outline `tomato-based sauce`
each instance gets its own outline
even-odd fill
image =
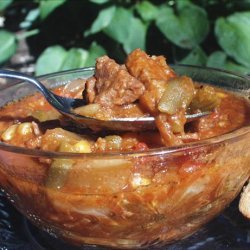
[[[106,56],[98,59],[95,75],[88,79],[78,79],[52,90],[59,95],[76,98],[86,97],[88,105],[79,108],[79,113],[106,120],[115,117],[129,117],[154,116],[156,123],[156,129],[151,131],[131,132],[109,131],[96,131],[91,129],[79,129],[72,126],[72,122],[53,109],[39,93],[11,102],[0,109],[0,133],[1,145],[11,145],[19,147],[12,150],[0,150],[0,186],[11,198],[16,207],[38,226],[75,244],[92,244],[118,248],[138,248],[169,243],[190,234],[225,208],[239,192],[250,174],[250,133],[242,131],[250,125],[250,105],[248,100],[243,97],[219,88],[196,82],[185,76],[178,76],[166,63],[163,57],[150,57],[139,50],[131,53],[124,65],[118,65]],[[209,111],[209,115],[191,122],[186,121],[185,114]],[[238,134],[225,141],[218,136],[238,132]],[[29,149],[30,154],[19,152],[23,148]],[[217,138],[216,142],[204,141],[209,138]]]

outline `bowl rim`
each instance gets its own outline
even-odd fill
[[[49,151],[37,149],[30,149],[23,147],[11,145],[0,141],[0,150],[13,153],[36,157],[63,158],[81,158],[85,157],[90,158],[103,157],[131,157],[152,156],[165,154],[169,154],[181,152],[188,150],[206,147],[223,143],[227,143],[232,140],[238,138],[243,137],[250,132],[250,123],[227,133],[202,140],[196,142],[192,142],[176,146],[164,147],[155,148],[143,151],[127,151],[113,152],[91,153],[79,153],[61,152]],[[241,78],[242,80],[250,82],[250,78],[247,76],[227,70],[210,67],[205,67],[193,65],[179,64],[169,66],[173,67],[186,68],[213,71],[219,73],[224,73],[232,76]],[[95,67],[82,67],[84,68],[71,69],[43,75],[36,77],[41,80],[45,80],[52,77],[61,76],[65,74],[76,73],[86,71],[93,71]],[[14,87],[16,84],[10,86],[6,86],[5,89]],[[22,81],[17,83],[20,84],[25,83]]]

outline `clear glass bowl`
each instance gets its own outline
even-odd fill
[[[155,245],[161,246],[186,237],[196,231],[203,225],[221,212],[239,193],[250,174],[250,126],[246,126],[232,132],[196,143],[192,143],[177,147],[160,148],[143,152],[91,154],[61,153],[32,150],[13,146],[0,143],[0,186],[14,206],[25,216],[38,227],[55,236],[77,245],[91,244],[126,249],[144,248]],[[250,81],[245,77],[224,71],[187,66],[174,66],[176,72],[189,76],[198,81],[216,85],[240,93],[249,97]],[[86,68],[48,75],[40,78],[49,88],[63,85],[74,79],[90,77],[93,73],[93,68]],[[63,187],[49,187],[45,185],[51,162],[57,159],[73,162],[73,167],[66,174],[63,168],[58,171],[57,175],[64,175],[65,179]],[[25,82],[3,89],[0,94],[0,107],[8,102],[33,93],[35,89]]]

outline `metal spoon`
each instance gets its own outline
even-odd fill
[[[68,98],[56,95],[44,86],[40,81],[35,78],[28,75],[10,70],[6,70],[0,69],[0,77],[5,78],[12,78],[22,80],[32,84],[39,90],[50,104],[63,115],[71,119],[77,127],[84,128],[89,128],[97,130],[101,130],[103,129],[107,130],[126,131],[139,131],[150,130],[155,129],[154,117],[120,118],[115,119],[111,120],[101,120],[80,115],[74,112],[74,109],[80,106],[86,105],[85,99],[78,99]],[[201,112],[203,113],[191,114],[186,114],[187,122],[195,120],[207,115],[211,112]]]

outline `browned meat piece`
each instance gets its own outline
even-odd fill
[[[174,126],[175,126],[174,122],[171,118],[173,117],[163,113],[160,114],[158,114],[155,118],[156,125],[161,135],[163,142],[166,146],[170,146],[179,145],[183,143],[181,139],[176,136],[174,132]],[[183,115],[184,119],[181,120],[185,120],[185,115],[184,117]]]
[[[161,113],[156,116],[156,125],[161,135],[162,141],[166,146],[172,146],[179,145],[185,143],[199,140],[200,138],[198,133],[192,132],[186,133],[184,130],[184,126],[186,122],[185,113],[185,109],[183,109],[174,114],[175,115],[170,115],[163,113]]]
[[[132,103],[140,97],[143,93],[145,89],[144,85],[138,80],[134,77],[129,74],[125,66],[121,66],[107,56],[104,56],[97,59],[96,66],[96,70],[94,78],[91,78],[88,80],[86,85],[88,98],[90,102],[98,103],[104,106],[121,105]]]
[[[142,82],[144,83],[146,90],[140,98],[140,104],[154,116],[155,116],[156,125],[161,135],[164,144],[168,146],[178,145],[183,143],[181,139],[177,136],[183,134],[184,134],[184,125],[186,121],[185,116],[185,110],[183,109],[179,110],[172,115],[162,112],[158,109],[158,105],[168,85],[169,79],[176,77],[176,75],[172,69],[168,66],[163,56],[153,56],[151,57],[144,52],[139,49],[136,49],[129,55],[126,62],[126,66],[131,75],[132,75]]]
[[[146,90],[142,96],[140,97],[140,101],[151,113],[155,113],[157,109],[157,104],[163,93],[165,89],[166,83],[169,79],[176,76],[174,72],[167,64],[163,56],[153,56],[151,57],[143,51],[138,48],[128,55],[126,62],[126,66],[131,75],[135,77],[139,80],[145,84]]]
[[[86,84],[87,98],[89,103],[93,103],[96,96],[96,92],[95,88],[96,78],[94,77],[89,78],[86,82]]]

